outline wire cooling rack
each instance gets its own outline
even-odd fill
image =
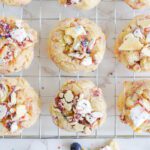
[[[7,75],[13,77],[20,76],[25,77],[38,92],[43,104],[41,114],[39,119],[35,125],[29,129],[25,129],[21,135],[16,137],[1,137],[4,138],[21,138],[26,139],[26,138],[49,139],[54,139],[91,138],[146,138],[150,138],[150,135],[145,133],[135,134],[128,126],[121,123],[116,107],[116,101],[118,97],[119,91],[123,88],[122,85],[125,80],[135,80],[139,79],[150,78],[150,73],[137,73],[135,74],[129,71],[123,66],[114,58],[113,51],[113,47],[116,37],[126,23],[136,15],[150,12],[150,10],[135,11],[128,7],[123,1],[119,0],[103,0],[95,9],[88,11],[80,11],[76,9],[72,8],[64,8],[58,4],[57,0],[33,0],[28,6],[16,7],[12,7],[1,4],[0,7],[0,16],[13,16],[22,19],[27,20],[31,26],[37,30],[39,34],[39,41],[35,48],[35,57],[31,67],[27,70],[17,74]],[[83,74],[80,73],[76,74],[68,74],[60,70],[48,59],[47,50],[47,41],[49,32],[55,25],[58,21],[68,17],[85,17],[90,19],[94,21],[101,26],[107,37],[107,50],[103,61],[99,67],[95,72]],[[58,128],[54,125],[49,113],[49,104],[63,83],[69,79],[87,79],[91,80],[101,87],[104,93],[105,98],[108,106],[108,116],[107,120],[105,124],[90,135],[86,135],[67,132]]]

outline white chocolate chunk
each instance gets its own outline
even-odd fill
[[[94,39],[92,39],[89,44],[88,47],[91,51],[93,49],[96,42],[96,40]]]
[[[27,112],[26,107],[25,105],[17,105],[16,110],[16,118],[18,118],[18,119],[26,115]]]
[[[86,115],[86,120],[91,124],[92,124],[98,119],[102,117],[104,115],[100,112],[94,112]]]
[[[68,35],[73,36],[71,37],[76,38],[81,35],[86,35],[86,32],[83,26],[79,26],[75,27],[68,28],[65,30],[65,34]]]
[[[147,99],[143,99],[138,102],[146,109],[146,110],[150,112],[150,103]]]
[[[143,39],[144,37],[144,36],[141,31],[140,28],[138,28],[133,32],[135,33],[133,33],[135,37]]]
[[[143,44],[138,40],[140,39],[136,37],[131,33],[129,33],[129,34],[125,36],[124,41],[119,48],[120,51],[128,51],[141,50],[141,49],[143,46]]]
[[[15,105],[17,101],[16,93],[14,92],[12,92],[10,96],[12,106],[13,105]]]
[[[132,120],[135,127],[138,127],[143,124],[146,120],[150,120],[150,114],[144,110],[144,108],[139,105],[135,106],[137,107],[132,108],[130,112],[130,116]]]
[[[0,105],[0,120],[1,120],[6,116],[7,112],[7,107],[4,105]]]
[[[64,95],[64,97],[67,103],[68,102],[72,102],[74,98],[74,96],[72,92],[73,91],[68,90]]]
[[[84,58],[81,63],[81,64],[85,66],[89,66],[92,65],[93,61],[92,63],[92,59],[89,55],[89,57]]]
[[[78,113],[84,116],[86,114],[91,113],[92,109],[90,102],[88,100],[82,99],[84,100],[79,100],[77,104],[76,109],[77,113]]]
[[[0,102],[4,102],[6,100],[8,92],[8,89],[6,85],[2,84],[0,84]]]
[[[79,50],[81,43],[82,42],[76,42],[78,43],[74,43],[73,48],[75,50]]]
[[[18,130],[18,126],[17,122],[13,122],[15,123],[12,123],[11,128],[11,132],[13,133],[17,131]]]
[[[71,0],[71,4],[76,4],[80,2],[80,0]]]
[[[145,46],[141,51],[141,55],[140,53],[141,57],[147,56],[148,57],[150,57],[150,45]]]
[[[113,149],[109,146],[105,146],[105,147],[99,149],[102,150],[111,150]]]
[[[11,32],[10,33],[11,37],[15,40],[19,42],[23,42],[27,37],[27,35],[26,31],[22,28],[23,29],[16,29]]]
[[[73,57],[79,59],[84,59],[82,58],[86,55],[85,54],[81,54],[76,52],[77,53],[72,53],[68,54],[68,56]]]

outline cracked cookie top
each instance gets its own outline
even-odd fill
[[[103,96],[101,89],[97,88],[91,81],[67,81],[69,82],[65,83],[56,97],[54,101],[51,105],[51,107],[50,111],[54,121],[59,127],[64,129],[67,130],[76,132],[89,133],[94,129],[103,123],[105,118],[106,118],[106,105],[104,101]]]
[[[133,82],[127,81],[124,83],[124,89],[122,93],[120,94],[118,102],[118,107],[121,113],[121,120],[125,123],[130,125],[134,131],[138,132],[139,131],[143,131],[150,132],[150,93],[150,81],[146,80],[142,81],[137,81]]]
[[[0,80],[0,135],[15,135],[20,133],[24,128],[28,128],[35,123],[39,115],[40,110],[39,103],[39,97],[26,81],[22,78],[5,78]]]
[[[150,71],[150,16],[146,15],[142,15],[137,17],[129,23],[129,24],[121,33],[116,41],[115,50],[115,54],[118,60],[124,64],[127,68],[135,72]]]
[[[51,58],[57,65],[58,66],[65,71],[70,72],[87,71],[91,71],[96,69],[101,61],[104,54],[106,44],[105,41],[105,37],[101,30],[95,23],[91,21],[86,19],[70,18],[71,19],[66,19],[60,22],[58,26],[51,32],[49,42],[49,53]]]

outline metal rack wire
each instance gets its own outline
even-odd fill
[[[117,89],[118,85],[118,80],[124,80],[129,79],[134,80],[137,78],[149,78],[149,75],[141,75],[129,74],[131,75],[126,74],[120,75],[117,71],[118,62],[117,62],[112,53],[111,57],[114,62],[115,69],[114,73],[110,76],[109,77],[113,82],[113,88],[112,90],[114,91],[113,100],[114,114],[109,114],[108,117],[112,117],[113,119],[112,121],[107,124],[113,124],[113,131],[107,134],[102,133],[103,129],[99,129],[95,131],[92,135],[87,135],[73,134],[75,133],[70,134],[68,133],[62,134],[63,131],[55,126],[55,128],[51,127],[52,123],[51,121],[48,129],[42,126],[48,123],[42,118],[50,119],[48,121],[51,119],[48,112],[44,113],[42,112],[40,116],[39,120],[36,125],[32,128],[33,132],[29,128],[28,134],[24,134],[25,130],[20,136],[6,137],[2,137],[5,138],[21,138],[25,139],[29,138],[44,139],[60,139],[85,138],[89,139],[92,138],[146,138],[150,138],[150,135],[144,134],[138,134],[138,135],[131,131],[130,132],[129,134],[124,134],[118,133],[118,119],[118,115],[116,105],[116,101],[118,97],[118,93]],[[63,73],[61,70],[57,70],[54,74],[49,73],[48,75],[43,74],[42,70],[43,60],[47,59],[47,56],[43,56],[42,52],[43,46],[42,47],[42,42],[43,38],[46,42],[47,38],[46,36],[46,38],[42,36],[43,32],[43,25],[45,20],[46,24],[49,21],[58,21],[62,19],[62,18],[67,16],[62,16],[62,14],[64,10],[64,8],[59,8],[58,16],[56,17],[44,16],[43,13],[45,11],[42,4],[45,3],[49,3],[50,5],[57,2],[55,1],[57,0],[33,0],[33,5],[32,5],[34,8],[34,4],[35,2],[38,6],[38,17],[37,15],[33,16],[31,15],[27,17],[23,14],[29,9],[32,11],[31,9],[35,9],[33,8],[28,8],[28,6],[23,6],[19,9],[20,15],[19,17],[26,20],[31,21],[36,21],[38,22],[39,30],[39,36],[38,53],[35,57],[38,61],[38,65],[36,69],[39,70],[34,74],[27,74],[24,72],[18,73],[20,74],[10,75],[6,75],[12,77],[21,76],[27,78],[31,78],[36,80],[31,82],[37,82],[38,84],[36,88],[40,94],[38,95],[44,99],[49,99],[53,97],[53,95],[48,95],[47,96],[48,92],[46,94],[42,94],[42,83],[44,79],[45,79],[50,82],[50,79],[57,78],[58,82],[58,86],[57,89],[60,89],[61,84],[63,83],[63,79],[67,80],[69,78],[76,78],[77,80],[86,78],[93,79],[95,83],[96,83],[99,87],[101,78],[106,78],[108,77],[102,74],[104,70],[100,70],[101,65],[98,70],[95,72],[91,74],[75,74],[71,75]],[[114,23],[113,24],[115,29],[114,28],[114,32],[113,43],[117,35],[118,25],[118,21],[124,20],[125,21],[130,19],[126,18],[118,18],[117,4],[121,2],[124,3],[120,0],[114,0],[116,1],[108,0],[104,0],[93,10],[94,14],[94,16],[90,16],[90,18],[96,22],[98,25],[100,21],[104,21],[107,20]],[[110,2],[114,2],[112,3],[113,7],[113,13],[112,17],[106,19],[106,18],[100,17],[99,8],[100,5],[105,3],[109,3]],[[74,16],[77,17],[82,17],[82,12],[75,10],[76,15]],[[6,5],[3,5],[1,12],[3,16],[5,16],[6,8],[5,10]],[[132,10],[133,16],[135,16],[136,12]],[[105,129],[106,133],[109,128],[109,127]],[[28,70],[32,73],[32,68]],[[47,64],[51,67],[52,64]],[[51,133],[51,132],[55,132],[56,133],[52,134]],[[113,47],[111,47],[111,50],[113,50]],[[120,127],[124,129],[124,126]],[[58,6],[56,3],[56,8]],[[58,11],[58,10],[55,9],[55,11]],[[45,102],[49,102],[48,100]],[[72,11],[71,8],[70,11]],[[45,130],[45,132],[42,131]]]

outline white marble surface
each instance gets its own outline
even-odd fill
[[[140,14],[146,13],[150,13],[150,9],[134,11],[126,5],[123,1],[119,0],[103,0],[96,9],[89,11],[84,12],[71,8],[66,8],[59,6],[56,0],[40,0],[33,0],[31,4],[23,8],[9,7],[0,5],[0,15],[9,16],[15,16],[27,20],[39,33],[39,42],[36,46],[35,51],[35,57],[33,62],[30,68],[24,72],[15,74],[15,76],[24,76],[40,94],[43,102],[42,111],[40,119],[32,128],[28,129],[23,132],[22,137],[23,138],[27,136],[31,138],[33,137],[40,138],[58,137],[58,131],[57,127],[53,124],[48,112],[49,106],[49,101],[52,99],[59,88],[59,84],[63,84],[66,80],[71,79],[76,79],[78,74],[68,74],[61,71],[61,80],[58,79],[59,71],[57,67],[48,59],[47,52],[47,39],[49,32],[59,19],[62,19],[66,17],[77,17],[77,16],[90,18],[97,22],[101,26],[107,37],[107,50],[104,59],[97,72],[90,73],[86,74],[80,73],[79,76],[80,78],[93,80],[96,83],[103,89],[105,97],[108,107],[108,118],[106,122],[103,127],[97,130],[97,136],[102,137],[129,136],[132,138],[129,140],[118,140],[123,150],[150,150],[150,143],[149,139],[132,139],[133,133],[131,129],[127,126],[121,123],[117,115],[119,114],[115,110],[115,106],[116,98],[122,87],[122,83],[126,80],[133,80],[133,76],[135,79],[146,78],[150,78],[150,73],[138,73],[134,75],[119,63],[115,61],[113,53],[113,49],[114,41],[116,36],[121,30],[126,23],[134,16]],[[58,145],[61,143],[61,145],[69,145],[66,143],[71,143],[71,140],[66,141],[56,140],[46,140],[42,141],[28,140],[6,140],[1,140],[0,143],[3,147],[3,149],[0,145],[0,150],[27,150],[31,147],[32,148],[31,144],[43,147],[41,148],[37,147],[36,150],[48,149],[57,150]],[[93,142],[99,144],[103,143],[103,140],[77,140],[88,147],[93,143]],[[76,137],[76,134],[66,132],[60,129],[60,136],[64,136],[67,137],[72,136]],[[69,148],[62,148],[62,150],[66,150]],[[146,132],[139,135],[146,135]],[[97,18],[95,17],[97,13]]]

